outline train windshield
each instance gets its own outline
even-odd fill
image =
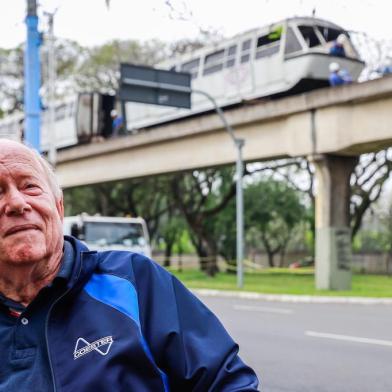
[[[315,30],[314,26],[304,25],[299,25],[298,28],[303,37],[305,41],[307,46],[310,48],[321,45],[322,44],[316,30]]]
[[[322,26],[318,25],[317,28],[318,30],[321,34],[326,42],[330,42],[336,40],[339,35],[343,33],[344,35],[344,31],[342,30],[337,29],[329,27]]]
[[[315,26],[309,25],[299,25],[298,28],[303,38],[306,43],[307,47],[311,48],[329,43],[337,39],[340,34],[346,35],[348,41],[349,39],[346,33],[342,30],[334,28],[319,25]]]
[[[85,222],[84,232],[85,236],[84,240],[88,243],[101,246],[108,245],[143,246],[147,243],[145,234],[141,223],[129,223],[121,222],[123,223],[111,222]]]

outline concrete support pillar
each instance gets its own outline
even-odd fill
[[[350,176],[358,160],[358,157],[348,157],[329,155],[319,155],[312,158],[316,171],[316,208],[315,215],[316,237],[316,258],[315,262],[316,276],[316,289],[351,290],[351,234],[349,222],[350,192]]]

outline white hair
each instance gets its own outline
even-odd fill
[[[6,139],[2,139],[2,142],[19,145],[29,151],[36,159],[42,170],[45,175],[49,185],[56,200],[60,200],[62,198],[63,194],[62,190],[55,175],[54,171],[52,167],[49,162],[34,149],[31,147],[20,142],[8,140]]]
[[[56,199],[57,200],[61,199],[63,195],[63,193],[53,169],[53,168],[49,162],[41,155],[35,150],[31,149],[34,153],[38,160],[38,161],[46,176],[50,187]]]

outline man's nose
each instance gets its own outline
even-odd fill
[[[31,210],[31,206],[27,203],[23,194],[17,189],[10,189],[8,193],[8,196],[5,201],[6,202],[5,209],[5,214],[10,215],[21,215],[26,212]]]

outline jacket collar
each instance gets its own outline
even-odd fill
[[[69,287],[72,291],[77,291],[82,288],[89,279],[96,268],[99,262],[98,253],[95,251],[90,251],[85,244],[75,238],[71,236],[64,236],[64,239],[68,241],[73,246],[74,252],[74,264],[72,270],[71,276],[68,283]]]

